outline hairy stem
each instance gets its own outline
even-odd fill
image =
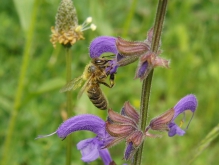
[[[149,100],[151,88],[151,84],[153,76],[153,69],[145,80],[143,80],[142,87],[141,99],[140,108],[140,114],[141,118],[140,120],[141,130],[144,131],[146,126],[148,113],[149,111],[148,107],[149,105]],[[158,6],[157,9],[156,17],[155,21],[153,37],[151,50],[154,52],[157,52],[159,47],[159,43],[161,36],[162,28],[166,11],[167,1],[169,0],[159,0]],[[144,143],[139,147],[139,148],[136,154],[135,155],[133,163],[135,165],[140,165],[141,163],[143,149]]]
[[[70,48],[66,47],[65,50],[66,48],[66,82],[68,83],[71,79],[71,62],[72,60],[70,52]],[[72,149],[71,151],[72,145],[72,140],[71,135],[69,135],[66,140],[67,141],[66,144],[67,145],[66,148],[66,165],[70,165],[71,163],[71,157]],[[67,98],[67,114],[68,118],[72,116],[72,91],[68,91],[66,92]]]
[[[22,60],[19,77],[18,81],[18,85],[15,93],[15,97],[12,111],[11,112],[8,129],[6,136],[5,141],[3,145],[2,159],[1,165],[8,165],[9,158],[12,156],[10,150],[13,150],[13,146],[12,148],[11,143],[15,127],[16,119],[17,121],[18,112],[21,106],[22,102],[21,102],[23,94],[24,88],[24,82],[28,66],[31,49],[35,25],[37,13],[37,11],[39,7],[40,2],[39,0],[35,0],[32,12],[30,26],[29,24],[29,28],[26,34],[26,39],[23,56],[21,57],[23,58]]]

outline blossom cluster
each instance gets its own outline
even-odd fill
[[[58,127],[56,131],[48,135],[41,135],[37,137],[37,139],[47,137],[55,134],[63,140],[70,134],[77,131],[90,131],[95,133],[95,137],[80,141],[77,145],[77,149],[81,151],[82,161],[90,163],[100,157],[105,165],[114,165],[115,163],[112,158],[108,149],[109,148],[123,141],[126,143],[126,148],[123,155],[124,160],[132,160],[136,152],[145,139],[145,138],[150,137],[152,138],[161,137],[160,134],[154,134],[150,133],[150,130],[157,131],[166,131],[169,137],[172,137],[176,135],[183,136],[189,125],[197,107],[197,100],[194,94],[189,94],[178,101],[175,105],[165,112],[150,120],[149,124],[146,126],[145,130],[141,130],[140,121],[141,117],[139,113],[129,102],[125,102],[119,114],[111,109],[108,109],[108,116],[106,121],[97,116],[89,114],[83,114],[72,117],[65,121]],[[143,41],[128,41],[120,37],[106,36],[99,36],[92,41],[89,48],[89,55],[92,60],[101,58],[102,54],[107,53],[112,53],[113,55],[102,67],[104,71],[104,76],[101,77],[102,79],[115,74],[119,74],[119,68],[130,64],[138,60],[138,64],[134,78],[142,80],[146,79],[149,74],[154,68],[159,66],[165,68],[169,68],[170,61],[160,57],[161,52],[161,40],[159,43],[159,50],[155,53],[152,48],[153,32],[153,27],[148,31],[147,38]],[[78,21],[76,16],[76,12],[72,4],[72,0],[62,0],[56,20],[56,26],[52,28],[51,42],[55,48],[57,42],[68,47],[72,45],[77,41],[83,39],[83,31],[89,28],[94,29],[97,27],[93,24],[89,27],[86,26],[91,23],[92,19],[90,16],[82,25],[78,25]],[[186,128],[182,130],[181,125],[178,125],[175,120],[180,114],[185,114],[187,110],[192,112],[192,116]],[[94,94],[96,89],[91,89]],[[100,83],[107,85],[104,81]],[[96,62],[102,63],[101,61],[96,60]],[[180,122],[184,122],[184,119]]]
[[[135,153],[146,137],[151,137],[153,138],[160,137],[160,135],[156,135],[149,133],[149,130],[162,131],[167,131],[170,138],[176,135],[182,136],[185,134],[185,130],[181,129],[175,122],[176,117],[183,113],[187,110],[190,110],[193,115],[197,107],[197,100],[194,95],[190,94],[182,98],[174,107],[160,115],[151,120],[149,124],[144,131],[140,130],[139,123],[139,113],[129,102],[125,102],[125,103],[121,110],[120,114],[115,112],[109,108],[108,113],[108,118],[106,122],[97,116],[88,114],[84,114],[73,117],[63,122],[56,131],[51,134],[47,135],[41,135],[36,138],[40,138],[47,137],[52,135],[57,134],[59,138],[65,139],[68,135],[76,131],[81,131],[83,130],[90,131],[96,134],[96,137],[87,139],[80,141],[77,145],[78,150],[80,150],[82,155],[82,160],[85,162],[91,162],[95,160],[99,157],[101,157],[105,165],[109,165],[113,161],[107,148],[115,145],[125,140],[126,144],[126,148],[124,154],[124,159],[127,160],[132,159]]]

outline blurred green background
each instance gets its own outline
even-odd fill
[[[29,55],[30,59],[24,83],[25,87],[14,130],[9,155],[9,165],[58,165],[65,164],[65,141],[61,141],[56,135],[45,139],[33,140],[38,134],[48,134],[55,131],[62,121],[65,115],[65,94],[58,92],[65,83],[65,50],[59,45],[55,50],[49,41],[51,33],[50,28],[54,26],[56,13],[60,0],[40,0],[35,20],[31,19],[34,6],[34,0],[1,0],[0,5],[0,124],[0,156],[4,152],[3,147],[11,113],[13,109],[15,94],[18,84],[18,79],[22,62],[22,58],[28,38],[31,21],[35,21],[34,32],[30,47]],[[177,101],[184,96],[191,93],[196,95],[199,102],[198,109],[186,134],[182,137],[176,136],[170,139],[166,133],[162,133],[163,137],[156,139],[146,139],[142,164],[159,165],[175,165],[186,164],[191,160],[198,145],[205,137],[219,122],[219,85],[219,0],[191,0],[185,1],[175,0],[168,3],[167,13],[162,38],[162,52],[161,56],[167,59],[171,59],[171,69],[157,68],[154,73],[150,102],[150,119],[174,106]],[[153,25],[157,5],[157,1],[147,0],[75,0],[74,4],[77,10],[79,23],[83,22],[88,16],[92,16],[97,28],[96,32],[85,31],[85,39],[76,43],[71,50],[72,56],[72,78],[77,77],[81,75],[85,66],[89,61],[88,51],[89,43],[96,37],[102,35],[121,36],[130,40],[145,40],[148,29]],[[118,112],[125,101],[129,101],[139,110],[141,87],[141,81],[133,79],[137,65],[137,62],[118,70],[115,87],[111,89],[101,86],[108,99],[111,107]],[[218,132],[217,130],[211,143],[205,145],[208,146],[192,164],[196,165],[217,164],[219,160],[218,153],[219,153]],[[97,110],[90,102],[85,93],[80,100],[76,100],[78,89],[73,94],[74,114],[92,113],[106,119],[106,112]],[[76,144],[81,140],[95,136],[94,134],[84,131],[73,133],[73,144],[72,165],[82,165],[80,152],[76,148]],[[111,155],[118,165],[125,163],[122,159],[125,144],[123,143],[110,149]],[[100,159],[90,164],[93,165],[102,164]]]

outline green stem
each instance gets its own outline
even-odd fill
[[[71,79],[71,62],[72,60],[70,52],[70,48],[66,48],[68,47],[64,48],[66,49],[66,82],[68,83]],[[69,135],[66,140],[67,145],[66,148],[66,165],[70,165],[71,164],[71,160],[72,146],[72,140],[71,135]],[[67,114],[68,118],[72,116],[72,91],[67,91]]]
[[[143,80],[141,97],[140,110],[140,114],[141,118],[140,120],[141,130],[144,131],[146,126],[148,114],[149,108],[148,110],[151,87],[151,84],[153,76],[153,69],[145,80]],[[169,0],[159,0],[156,16],[154,28],[152,44],[151,49],[151,51],[156,52],[158,51],[159,47],[159,43],[161,36],[162,28],[166,11],[167,1]],[[135,165],[140,165],[141,163],[143,149],[144,143],[139,147],[139,148],[135,155],[133,163]]]
[[[18,112],[22,103],[21,100],[23,95],[24,87],[24,82],[28,66],[31,49],[35,25],[37,13],[37,11],[39,7],[40,2],[39,0],[35,0],[34,3],[33,10],[32,12],[30,25],[26,35],[26,39],[23,56],[21,57],[23,57],[21,65],[20,72],[19,76],[17,89],[15,94],[15,98],[12,111],[11,112],[8,129],[3,147],[3,152],[1,165],[8,165],[9,157],[11,157],[10,152],[11,154],[10,150],[13,150],[13,147],[11,147],[11,143],[13,135]]]

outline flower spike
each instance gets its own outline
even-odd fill
[[[61,0],[61,2],[58,9],[56,17],[55,27],[51,27],[51,31],[52,33],[50,41],[55,49],[56,45],[57,42],[61,44],[66,47],[70,47],[74,44],[79,40],[83,40],[84,39],[83,32],[84,31],[88,29],[95,30],[96,28],[97,27],[93,24],[92,23],[89,27],[88,25],[92,22],[92,17],[88,17],[85,22],[81,25],[78,25],[78,20],[76,10],[73,4],[72,0]]]

